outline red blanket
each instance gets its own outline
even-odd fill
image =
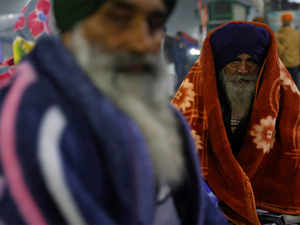
[[[260,23],[251,23],[257,26],[263,26],[269,31],[271,38],[271,44],[266,58],[257,82],[257,87],[250,120],[241,150],[235,158],[233,154],[226,132],[223,120],[216,82],[214,58],[210,43],[210,37],[213,32],[207,37],[203,46],[201,56],[183,82],[173,100],[173,104],[183,113],[190,124],[202,165],[204,175],[206,180],[217,196],[225,214],[236,224],[260,224],[257,217],[256,208],[264,209],[285,214],[300,214],[300,94],[290,75],[278,57],[274,34],[269,27]]]

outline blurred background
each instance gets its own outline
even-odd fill
[[[14,38],[14,25],[17,19],[19,14],[23,8],[27,1],[28,0],[0,0],[0,53],[0,62],[1,62],[5,59],[11,56],[12,52],[11,51],[11,45]]]
[[[164,44],[164,52],[170,67],[170,71],[173,71],[176,78],[176,82],[179,84],[190,69],[201,53],[201,47],[204,39],[209,32],[217,26],[229,21],[236,20],[244,20],[251,21],[258,16],[275,31],[279,30],[281,23],[280,18],[281,14],[288,11],[292,13],[294,17],[292,26],[300,31],[300,0],[179,0],[174,12],[165,27],[167,35]],[[21,11],[28,0],[0,0],[1,4],[0,11],[0,62],[12,56],[11,46],[16,35],[14,31],[14,25]]]
[[[167,35],[165,43],[165,52],[170,64],[170,70],[174,70],[175,76],[177,80],[177,88],[199,56],[201,52],[201,46],[207,34],[216,27],[224,23],[235,20],[241,20],[252,21],[256,19],[267,24],[276,32],[281,27],[281,14],[287,12],[291,13],[294,17],[292,25],[295,28],[300,32],[300,0],[179,0],[176,8],[166,27]]]

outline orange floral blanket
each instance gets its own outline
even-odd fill
[[[210,37],[213,32],[206,38],[202,50],[202,54],[178,90],[172,102],[184,115],[189,122],[195,140],[205,179],[216,195],[225,214],[236,224],[260,224],[256,212],[257,208],[288,214],[300,214],[300,94],[290,75],[278,57],[275,38],[273,33],[269,27],[260,23],[251,23],[257,26],[263,26],[270,32],[271,44],[266,58],[257,82],[256,93],[246,134],[241,150],[237,156],[233,155],[224,124],[218,95],[214,57],[210,43]]]

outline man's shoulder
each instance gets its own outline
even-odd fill
[[[26,60],[17,66],[12,82],[10,84],[8,89],[6,90],[7,94],[5,97],[6,98],[11,95],[16,95],[17,93],[20,97],[20,100],[29,99],[36,100],[40,99],[41,100],[47,96],[55,97],[56,95],[53,86],[45,76],[41,76],[40,72],[38,72],[34,65],[34,62],[28,61]]]
[[[17,68],[12,82],[6,87],[0,90],[0,117],[1,121],[0,126],[4,126],[7,120],[11,120],[17,126],[21,128],[18,130],[35,130],[46,113],[52,106],[59,108],[63,108],[63,99],[61,95],[51,82],[43,76],[40,76],[32,63],[28,61],[23,61]]]
[[[289,26],[291,27],[289,27],[285,30],[287,30],[287,33],[292,33],[297,34],[295,33],[299,34],[298,30],[293,27]]]
[[[291,33],[295,34],[299,34],[298,30],[290,26],[286,27],[281,27],[278,31],[277,33],[287,34],[291,34]]]
[[[16,69],[13,81],[6,88],[0,89],[0,112],[7,108],[10,109],[14,107],[18,115],[24,119],[19,120],[21,124],[28,119],[35,118],[42,118],[48,110],[54,107],[60,110],[66,118],[73,118],[82,117],[82,114],[85,114],[84,110],[78,110],[78,105],[83,106],[80,102],[90,94],[90,92],[85,92],[81,95],[78,93],[74,94],[73,89],[89,89],[90,82],[88,82],[83,85],[83,83],[74,82],[66,87],[59,85],[52,75],[47,74],[49,71],[39,70],[32,60],[25,60]],[[98,116],[102,116],[106,118],[114,117],[108,113],[113,111],[117,116],[121,113],[114,105],[112,101],[97,91],[93,96],[97,101],[97,103],[101,109],[106,109],[108,110],[98,111]],[[79,88],[83,86],[85,88]]]

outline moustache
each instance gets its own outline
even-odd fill
[[[127,54],[128,55],[122,55],[116,56],[115,61],[114,71],[117,73],[121,73],[136,74],[141,73],[146,74],[150,74],[154,75],[158,73],[160,65],[159,60],[159,56],[145,55],[147,56],[139,56]]]
[[[257,81],[257,76],[255,75],[242,75],[236,74],[238,75],[225,75],[224,77],[224,81],[226,82],[230,82],[247,83],[252,83]]]

